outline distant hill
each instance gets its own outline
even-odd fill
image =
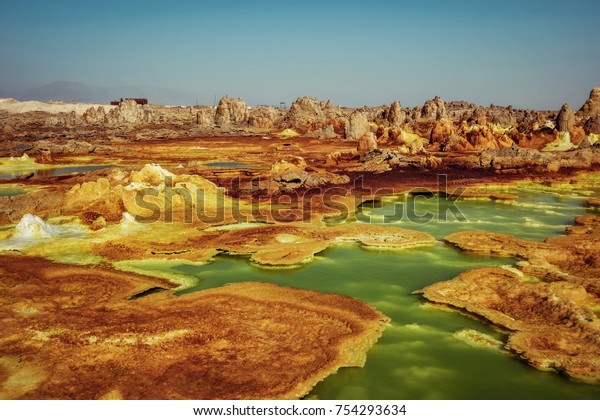
[[[24,90],[17,92],[10,92],[0,89],[0,97],[13,97],[19,100],[34,100],[44,102],[52,100],[61,100],[67,102],[73,100],[77,102],[108,104],[112,101],[127,97],[138,97],[147,98],[150,103],[169,105],[192,105],[196,103],[196,98],[192,95],[165,88],[123,87],[101,87],[74,82],[58,81],[42,86]]]

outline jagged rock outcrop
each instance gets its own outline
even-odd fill
[[[474,147],[466,138],[453,133],[450,136],[445,144],[432,144],[429,149],[431,151],[436,151],[438,150],[448,152],[456,152],[460,153],[465,152],[471,152],[476,151]]]
[[[328,124],[325,128],[322,128],[306,133],[306,137],[316,138],[323,139],[330,139],[337,138],[338,134],[336,133],[332,124]]]
[[[211,126],[214,124],[216,112],[216,109],[212,107],[204,107],[196,109],[196,124],[200,126]]]
[[[371,132],[367,132],[360,138],[358,142],[357,151],[360,155],[377,149],[377,141],[375,135]]]
[[[447,116],[445,105],[444,101],[437,95],[434,99],[426,101],[421,109],[420,118],[426,120],[438,120]]]
[[[103,106],[96,107],[98,108],[91,107],[83,113],[82,120],[87,124],[101,124],[105,123],[107,115]]]
[[[333,184],[345,184],[350,181],[349,177],[345,175],[340,175],[322,170],[318,171],[308,167],[306,163],[302,157],[289,157],[276,162],[271,169],[271,180],[266,187],[270,192],[274,192],[278,191],[283,192],[290,191],[299,188],[310,188]]]
[[[515,126],[517,122],[517,118],[513,108],[509,106],[510,107],[500,107],[492,110],[491,121],[493,123],[504,127]]]
[[[346,114],[338,107],[332,105],[331,101],[322,102],[318,102],[316,98],[307,96],[296,99],[280,123],[280,128],[290,128],[302,134],[332,125],[336,133],[343,135],[346,122]]]
[[[376,132],[376,137],[378,142],[383,144],[394,143],[401,138],[402,134],[402,129],[398,126],[392,126],[386,127],[378,124]]]
[[[528,133],[539,130],[545,124],[546,118],[544,114],[531,110],[524,110],[523,114],[517,127],[518,131],[522,133]]]
[[[585,133],[589,135],[590,134],[600,134],[600,114],[598,114],[591,117],[585,122],[584,127]]]
[[[131,124],[136,124],[152,122],[153,118],[151,110],[146,106],[137,104],[134,100],[124,100],[116,107],[110,110],[110,112],[106,115],[105,122],[110,125]]]
[[[394,101],[391,105],[388,114],[387,119],[391,126],[397,125],[401,125],[405,122],[406,116],[403,110],[399,101]]]
[[[390,107],[385,105],[381,106],[370,107],[364,106],[358,109],[364,114],[370,122],[375,122],[381,124],[389,125],[389,120],[388,122]]]
[[[439,149],[441,145],[445,145],[449,142],[451,138],[454,133],[454,127],[453,122],[447,119],[441,119],[435,123],[431,132],[430,139],[430,144],[435,145],[434,148]]]
[[[442,159],[428,155],[418,154],[422,151],[412,146],[418,142],[414,141],[410,146],[403,145],[394,150],[378,148],[364,153],[359,156],[360,165],[353,168],[352,171],[379,173],[387,172],[391,170],[411,168],[417,169],[427,168],[431,169],[439,167],[442,163]]]
[[[467,126],[463,124],[459,133],[466,138],[476,151],[480,151],[488,149],[500,149],[512,146],[513,142],[504,130],[501,129],[490,124],[482,125]]]
[[[215,184],[197,175],[176,175],[155,164],[147,164],[138,171],[134,170],[128,173],[120,170],[114,170],[106,177],[98,178],[97,180],[74,185],[64,196],[65,200],[65,208],[68,213],[83,216],[84,222],[87,218],[86,213],[91,211],[102,217],[108,222],[118,222],[125,212],[139,220],[150,217],[166,217],[183,218],[186,206],[192,206],[199,205],[197,191],[203,191],[202,205],[211,211],[221,204],[228,206],[230,201],[227,197],[223,203],[218,203],[218,189]],[[184,195],[190,197],[188,202],[180,196],[174,197],[170,204],[172,208],[165,214],[167,198],[172,191],[171,187],[185,192]],[[161,213],[154,213],[139,205],[138,197],[143,194],[146,200],[154,202]],[[147,196],[146,193],[149,189],[153,192]]]
[[[275,108],[266,106],[259,106],[251,110],[249,114],[248,123],[251,127],[262,128],[272,128],[279,114]]]
[[[408,166],[409,160],[406,155],[398,151],[386,149],[376,149],[363,154],[360,158],[361,165],[357,169],[357,170],[366,172],[381,173],[389,171],[396,168],[400,168]]]
[[[186,191],[183,195],[192,197],[192,206],[200,205],[207,211],[216,211],[217,206],[230,206],[231,200],[227,197],[222,200],[218,187],[213,183],[197,175],[176,175],[165,170],[158,165],[148,164],[138,171],[124,172],[115,168],[106,177],[94,178],[88,182],[83,181],[67,191],[61,184],[50,190],[44,189],[11,197],[0,197],[0,223],[15,223],[25,214],[30,213],[46,218],[62,215],[77,215],[85,222],[93,223],[101,217],[108,223],[118,222],[126,211],[137,218],[145,218],[150,216],[148,209],[140,206],[137,197],[140,192],[151,188],[154,192],[144,197],[148,202],[153,201],[160,210],[160,217],[164,217],[166,198],[169,194],[168,189],[172,187],[178,191]],[[183,197],[178,195],[171,201],[173,213],[169,212],[175,220],[184,218],[187,204]],[[203,192],[201,205],[197,199],[199,190]],[[88,212],[93,212],[95,216],[91,219]]]
[[[571,132],[574,126],[575,122],[575,113],[567,103],[564,103],[558,115],[557,119],[557,123],[556,125],[558,130],[564,132]]]
[[[215,119],[215,125],[219,126],[238,125],[246,123],[248,121],[249,113],[248,107],[242,98],[230,98],[227,95],[220,100],[216,110]]]
[[[600,87],[594,87],[590,93],[589,97],[581,108],[578,112],[577,115],[584,118],[588,118],[593,116],[600,115]]]
[[[495,124],[488,123],[485,114],[476,114],[467,121],[463,120],[456,128],[451,120],[444,118],[440,119],[433,126],[430,136],[430,145],[427,150],[434,151],[441,151],[464,152],[481,151],[489,149],[500,149],[513,145],[513,141],[509,136],[509,129],[505,129]]]
[[[67,154],[71,154],[76,155],[92,153],[99,147],[88,142],[71,140],[64,142],[59,142],[47,140],[40,140],[35,142],[33,151],[37,153],[42,153],[47,152],[54,155]]]
[[[346,127],[346,133],[345,137],[349,139],[360,140],[370,129],[370,125],[368,120],[366,116],[363,112],[356,110],[350,117],[348,123]]]
[[[600,147],[596,146],[580,148],[572,151],[568,151],[560,153],[548,152],[542,152],[534,149],[522,148],[514,145],[500,150],[494,150],[490,149],[483,151],[480,155],[480,166],[483,168],[489,168],[497,170],[518,170],[522,171],[533,170],[545,172],[555,172],[562,168],[568,168],[585,169],[595,165],[600,164]]]
[[[469,116],[469,117],[465,119],[469,125],[484,125],[488,124],[488,119],[486,111],[483,108],[477,107],[472,112]]]

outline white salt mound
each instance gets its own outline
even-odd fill
[[[25,214],[15,228],[15,233],[13,237],[18,238],[48,238],[55,237],[60,235],[59,228],[48,223],[39,217],[31,214]]]

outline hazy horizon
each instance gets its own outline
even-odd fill
[[[290,103],[299,96],[312,96],[350,107],[382,105],[399,99],[403,106],[417,106],[439,94],[445,101],[464,100],[481,105],[512,105],[518,108],[557,109],[565,102],[579,109],[594,86],[600,85],[600,34],[596,29],[600,11],[599,2],[511,1],[488,3],[479,1],[431,2],[380,1],[375,4],[352,1],[309,2],[277,1],[242,2],[238,1],[165,3],[157,1],[105,2],[99,3],[22,1],[5,4],[0,19],[0,91],[24,91],[62,80],[102,87],[125,86],[167,90],[189,102],[193,97],[201,104],[212,104],[215,96],[244,97],[250,105]]]

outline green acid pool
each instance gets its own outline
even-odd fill
[[[515,262],[511,259],[463,254],[440,241],[433,247],[396,252],[366,250],[357,245],[341,245],[324,251],[302,268],[282,270],[265,269],[252,265],[246,257],[219,256],[211,263],[201,266],[187,265],[174,262],[160,268],[174,273],[196,276],[199,285],[179,293],[190,293],[235,282],[258,281],[348,295],[373,305],[393,319],[380,340],[370,351],[365,368],[345,368],[320,383],[313,389],[308,398],[335,399],[600,399],[600,386],[574,382],[556,373],[538,371],[500,347],[479,346],[460,338],[460,330],[476,330],[504,343],[506,336],[483,322],[456,311],[437,308],[411,292],[436,282],[450,279],[459,273],[475,267],[509,265]],[[430,233],[439,239],[452,232],[472,229],[508,233],[527,239],[541,240],[549,236],[563,234],[566,225],[572,224],[574,217],[591,211],[584,208],[584,196],[550,194],[519,189],[519,199],[513,204],[489,201],[461,201],[456,204],[466,220],[456,220],[452,215],[437,217],[427,223],[413,217],[403,217],[398,207],[414,205],[415,215],[439,211],[437,200],[405,196],[363,205],[355,218],[373,223],[386,222]]]
[[[26,193],[26,190],[22,189],[23,188],[11,187],[0,187],[0,197],[9,197],[24,194]]]

